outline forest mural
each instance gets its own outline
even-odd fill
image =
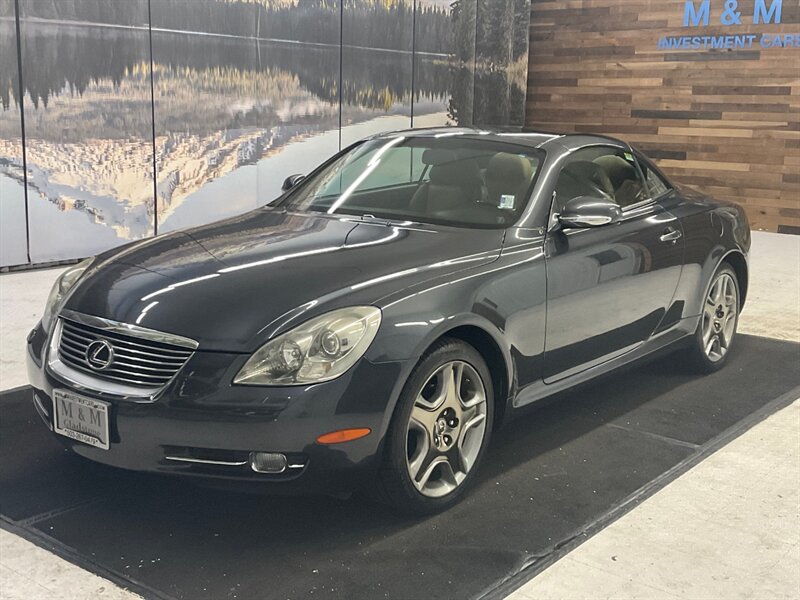
[[[518,128],[523,123],[528,50],[529,0],[17,0],[0,1],[0,267],[84,257],[128,241],[202,223],[259,207],[275,198],[285,175],[308,171],[343,146],[378,131],[423,126],[488,125]]]

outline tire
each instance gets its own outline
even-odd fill
[[[490,372],[483,358],[475,348],[461,340],[445,338],[433,345],[420,360],[410,375],[402,391],[389,426],[380,469],[372,496],[402,512],[418,515],[432,514],[451,507],[461,498],[472,482],[490,440],[493,418],[493,390]]]
[[[739,319],[740,299],[739,283],[735,271],[728,263],[723,262],[715,273],[702,299],[703,310],[699,324],[689,347],[684,352],[685,362],[692,371],[704,374],[709,374],[720,370],[727,361],[734,341]]]

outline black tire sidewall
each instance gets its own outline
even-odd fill
[[[444,340],[435,345],[420,361],[409,377],[402,391],[392,420],[387,448],[387,468],[389,501],[402,510],[418,514],[430,514],[452,506],[461,497],[472,482],[490,442],[494,413],[494,396],[491,374],[485,361],[477,350],[470,345],[460,340]],[[473,367],[481,378],[487,398],[486,426],[481,447],[474,464],[463,483],[455,490],[442,498],[430,498],[420,493],[415,487],[407,470],[406,457],[407,427],[417,394],[435,371],[443,365],[452,361],[462,361]]]

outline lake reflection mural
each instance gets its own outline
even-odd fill
[[[9,68],[17,63],[16,29],[0,22],[0,39],[5,40],[0,47],[3,68],[0,72],[0,170],[0,266],[22,264],[28,262],[27,249],[27,232],[24,173],[21,164],[22,146],[20,106],[12,100],[19,94],[19,82],[17,68]]]
[[[518,127],[523,123],[530,0],[128,0],[119,3],[102,0],[20,0],[23,94],[19,91],[13,0],[0,0],[0,83],[4,95],[0,123],[0,185],[4,243],[0,266],[34,262],[80,258],[132,240],[220,219],[265,205],[279,195],[281,182],[289,174],[306,172],[342,147],[378,131],[426,126],[487,125]],[[23,141],[20,126],[20,102],[27,118]],[[23,218],[27,196],[29,239]],[[24,141],[28,164],[21,162]]]

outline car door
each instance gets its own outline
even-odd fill
[[[679,221],[655,202],[632,153],[625,148],[609,146],[590,146],[572,152],[564,161],[554,190],[551,223],[545,243],[545,255],[547,279],[547,310],[544,367],[544,382],[552,383],[633,350],[650,337],[664,317],[676,290],[681,272],[683,239]],[[557,213],[566,202],[577,196],[597,197],[618,202],[623,214],[617,222],[597,227],[578,229],[565,229],[558,226]]]

